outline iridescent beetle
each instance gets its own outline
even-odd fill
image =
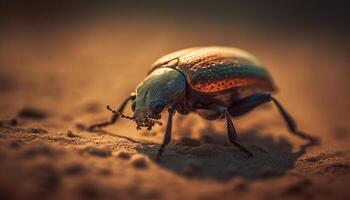
[[[126,98],[117,111],[113,111],[108,107],[106,107],[114,113],[110,121],[94,124],[88,128],[92,130],[113,124],[120,116],[135,121],[138,129],[145,126],[149,131],[156,123],[160,124],[159,120],[162,112],[166,107],[169,114],[163,143],[160,148],[157,155],[156,160],[160,159],[165,147],[171,140],[172,125],[173,115],[177,112],[181,114],[187,114],[191,112],[195,112],[205,119],[212,120],[222,118],[226,118],[227,129],[229,141],[240,150],[250,156],[254,155],[246,148],[237,141],[237,134],[233,124],[232,118],[245,114],[256,107],[267,102],[271,101],[277,106],[288,126],[291,133],[308,140],[315,142],[315,138],[297,130],[295,122],[292,118],[275,98],[270,95],[275,91],[275,86],[269,74],[259,61],[250,54],[240,49],[224,47],[195,47],[174,52],[164,56],[157,60],[153,65],[147,77],[137,86],[136,91]],[[122,114],[122,113],[128,101],[132,101],[132,109],[135,113],[131,118]]]

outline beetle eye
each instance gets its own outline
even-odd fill
[[[162,103],[157,103],[153,106],[152,111],[156,114],[160,114],[158,113],[162,112],[162,110],[163,110],[165,105]]]
[[[131,106],[132,110],[135,111],[136,105],[136,101],[134,101]]]

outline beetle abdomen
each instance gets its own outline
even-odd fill
[[[154,68],[163,67],[175,67],[181,71],[186,77],[189,84],[194,90],[205,93],[215,93],[222,92],[233,89],[246,88],[251,88],[253,90],[257,89],[261,91],[270,92],[274,90],[273,82],[268,73],[264,68],[260,67],[261,65],[259,61],[247,52],[235,48],[219,47],[204,47],[200,48],[195,48],[187,49],[173,53],[163,57],[162,63],[158,62],[158,64],[154,65]],[[169,60],[163,59],[165,58],[169,58]]]

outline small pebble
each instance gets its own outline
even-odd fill
[[[19,125],[18,124],[18,120],[14,118],[15,119],[11,119],[10,121],[10,125],[15,126]]]
[[[136,155],[132,158],[131,163],[135,168],[140,169],[144,169],[148,167],[147,161],[146,161],[145,157]]]
[[[73,163],[64,168],[64,170],[63,170],[65,174],[70,175],[79,175],[84,173],[86,169],[85,169],[83,165],[79,163]]]
[[[82,123],[76,123],[75,126],[78,130],[82,130],[83,131],[87,129],[86,125]]]
[[[79,137],[77,135],[73,134],[74,133],[70,130],[68,130],[67,133],[67,137],[74,138]]]
[[[118,158],[126,160],[130,159],[131,157],[130,153],[123,151],[122,151],[118,153],[117,156]]]
[[[42,134],[48,133],[45,129],[39,128],[30,128],[27,130],[31,133]]]
[[[87,147],[81,150],[81,153],[85,154],[86,153],[90,155],[99,157],[103,157],[103,158],[111,156],[111,151],[109,149],[103,148],[98,148],[90,146],[88,147]]]
[[[43,119],[47,118],[47,114],[43,111],[38,109],[32,108],[24,108],[20,110],[17,115],[22,118],[27,118],[39,120],[43,120]]]

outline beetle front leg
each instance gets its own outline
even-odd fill
[[[158,151],[155,161],[159,162],[163,152],[164,152],[165,147],[171,140],[172,129],[173,117],[174,113],[175,115],[175,110],[172,108],[168,108],[168,114],[169,112],[168,118],[166,130],[164,137],[163,142],[159,150]]]
[[[108,121],[97,123],[89,126],[88,129],[90,131],[94,131],[94,130],[114,124],[119,118],[119,115],[117,114],[113,114],[110,120]],[[118,112],[122,113],[124,110],[127,104],[130,100],[134,100],[136,96],[133,92],[131,95],[124,100],[118,109]]]

